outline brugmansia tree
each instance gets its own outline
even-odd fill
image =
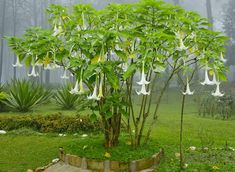
[[[219,89],[219,81],[225,79],[224,74],[226,70],[220,56],[224,51],[224,41],[227,39],[219,33],[208,30],[208,21],[197,14],[193,12],[188,12],[180,8],[165,3],[161,1],[151,0],[142,0],[135,4],[112,4],[101,10],[95,10],[89,5],[83,5],[81,4],[74,6],[72,11],[68,11],[65,7],[53,5],[48,9],[52,30],[45,30],[38,28],[32,28],[26,31],[26,34],[21,38],[7,38],[10,46],[16,54],[20,62],[24,61],[26,65],[31,67],[30,75],[37,77],[36,66],[41,66],[47,69],[52,69],[62,66],[65,71],[63,78],[67,78],[66,72],[70,72],[75,76],[76,80],[75,87],[69,92],[72,94],[87,94],[87,98],[91,101],[90,108],[94,113],[90,116],[95,119],[97,111],[103,124],[103,130],[105,138],[105,147],[111,147],[117,145],[120,132],[121,121],[130,121],[129,132],[132,145],[136,146],[140,145],[143,139],[143,134],[146,130],[145,142],[148,142],[152,129],[155,125],[157,120],[159,106],[164,93],[173,76],[180,72],[184,73],[185,81],[191,75],[193,66],[197,63],[201,67],[205,69],[205,81],[201,84],[218,85],[214,96],[222,96]],[[153,96],[151,92],[157,85],[156,78],[162,74],[167,66],[170,68],[170,74],[166,79],[165,85],[162,87],[158,97]],[[140,109],[133,104],[133,94],[141,95],[141,104]],[[137,83],[138,87],[137,90],[132,89],[135,84],[134,76],[140,74],[141,78]],[[146,122],[148,118],[152,118],[150,123],[149,128],[145,128]],[[188,81],[187,89],[184,94],[193,94],[190,90]],[[214,81],[211,81],[208,75],[209,71],[214,77]]]

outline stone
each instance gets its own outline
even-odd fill
[[[152,158],[146,158],[136,161],[136,171],[138,171],[150,168],[154,165],[154,159]]]
[[[103,164],[104,166],[104,172],[110,172],[110,161],[109,160],[105,160]]]
[[[103,161],[99,161],[94,159],[87,159],[87,168],[91,170],[99,170],[103,171],[104,167],[103,166]]]
[[[136,172],[136,161],[131,161],[130,164],[129,168],[130,172]]]
[[[128,166],[129,168],[128,163],[119,162],[119,167],[120,171],[123,171],[128,170]]]
[[[87,169],[87,163],[86,158],[82,158],[81,161],[81,168],[83,169]]]
[[[31,169],[28,169],[27,172],[35,172]]]
[[[5,134],[8,133],[4,130],[0,130],[0,134]]]
[[[110,170],[119,171],[119,162],[117,161],[110,161]]]
[[[39,167],[35,169],[35,172],[43,172],[45,169],[45,167]]]

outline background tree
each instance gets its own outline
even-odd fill
[[[0,39],[1,37],[0,44],[0,52],[1,50],[0,59],[0,81],[1,83],[2,76],[2,72],[3,68],[2,70],[3,63],[3,59],[4,45],[3,39],[5,28],[4,29],[5,24],[4,26],[5,22],[5,14],[6,4],[6,0],[3,0],[2,3],[2,11],[1,9],[2,13],[2,17],[1,21],[2,20],[0,28],[1,29],[0,32],[1,36]]]
[[[228,42],[227,46],[227,50],[226,57],[228,60],[227,64],[231,65],[235,65],[235,17],[234,19],[235,13],[235,2],[234,0],[230,0],[228,4],[225,5],[224,12],[224,21],[223,19],[224,28],[226,35],[231,39]],[[235,81],[235,78],[234,79]]]
[[[206,0],[207,15],[208,18],[211,24],[209,27],[209,29],[213,30],[213,16],[212,9],[211,0]]]

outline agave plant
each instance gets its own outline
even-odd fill
[[[29,111],[30,110],[37,105],[42,104],[48,101],[51,97],[51,95],[52,95],[50,90],[46,90],[43,86],[30,81],[24,80],[15,80],[8,84],[9,91],[9,95],[6,100],[5,103],[8,107],[16,111],[25,112]]]
[[[57,90],[56,95],[55,93],[54,98],[55,100],[57,105],[64,109],[75,109],[75,108],[78,103],[79,98],[80,100],[80,96],[77,94],[72,94],[68,91],[71,89],[71,85],[69,84],[66,85],[62,87],[63,88]]]

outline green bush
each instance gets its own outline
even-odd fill
[[[55,96],[54,94],[54,98],[55,100],[57,105],[64,109],[75,109],[76,105],[78,105],[79,100],[81,100],[81,96],[80,95],[72,94],[69,92],[71,88],[71,85],[69,84],[56,91]]]
[[[88,118],[90,117],[78,116],[73,117],[69,116],[65,116],[59,113],[60,114],[46,115],[26,115],[22,116],[22,115],[0,116],[0,128],[7,131],[15,130],[23,128],[28,128],[38,132],[53,133],[53,132],[58,133],[64,133],[64,132],[68,133],[91,132],[100,130],[100,124],[98,120],[94,123]]]
[[[34,82],[24,80],[20,81],[21,80],[15,80],[8,84],[9,91],[9,95],[6,100],[5,103],[8,107],[16,111],[25,112],[26,112],[32,109],[34,106],[48,102],[52,95],[50,90],[46,90],[42,85],[37,84]]]
[[[0,85],[0,112],[7,110],[6,109],[6,104],[5,106],[4,101],[6,101],[7,97],[8,96],[6,92],[4,92],[4,88],[3,85]]]

